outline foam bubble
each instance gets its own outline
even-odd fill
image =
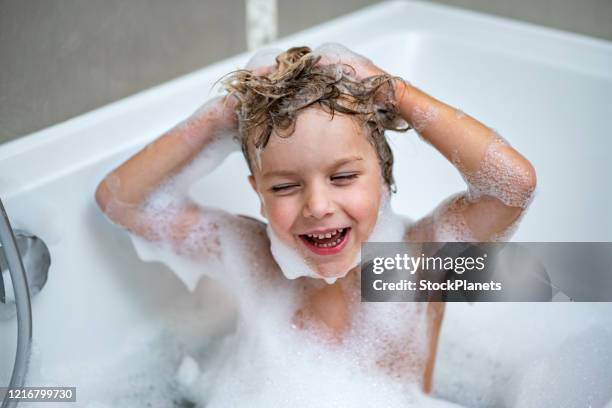
[[[287,298],[287,291],[279,292],[278,287],[262,288],[256,310],[249,311],[258,318],[242,320],[236,336],[226,343],[211,371],[205,372],[191,390],[197,401],[204,402],[209,408],[241,406],[248,400],[248,405],[254,407],[282,406],[309,407],[316,401],[317,406],[328,407],[346,406],[355,407],[384,406],[389,407],[417,406],[422,407],[449,407],[455,405],[424,396],[418,388],[420,368],[423,364],[426,330],[423,304],[361,304],[358,300],[353,303],[354,312],[351,328],[340,341],[330,341],[315,330],[297,329],[288,323],[295,306],[296,291]]]
[[[609,366],[612,353],[606,344],[610,342],[610,305],[603,303],[508,303],[479,303],[472,305],[457,303],[448,303],[439,348],[439,356],[436,368],[436,395],[476,408],[494,407],[601,407],[612,398],[612,384]]]
[[[416,106],[413,111],[412,115],[413,119],[412,122],[412,126],[417,133],[421,133],[437,118],[438,114],[438,109],[433,106],[429,106],[424,109],[419,106]]]
[[[510,147],[501,138],[496,138],[487,148],[479,169],[472,173],[465,171],[461,173],[469,186],[470,200],[477,200],[484,195],[495,197],[508,206],[513,207],[527,208],[533,198],[534,188],[530,187],[532,175],[524,166],[515,162],[509,154]]]
[[[463,215],[463,211],[467,204],[465,197],[465,193],[460,193],[452,196],[443,201],[440,205],[429,214],[417,223],[413,224],[408,230],[407,235],[409,240],[415,242],[478,242]]]
[[[209,100],[186,119],[178,124],[168,132],[189,145],[194,151],[208,152],[210,143],[223,144],[232,151],[238,150],[240,146],[236,142],[239,138],[238,123],[235,114],[228,105],[232,101],[227,97],[218,96]],[[208,132],[207,136],[203,137],[204,132]]]
[[[198,364],[190,355],[185,355],[175,375],[176,379],[180,385],[184,387],[188,387],[192,386],[201,374],[201,372]]]
[[[444,201],[433,213],[434,240],[441,242],[473,242],[478,241],[473,234],[471,229],[463,216],[463,211],[468,204],[465,199],[465,194],[457,194]]]
[[[276,61],[276,57],[284,51],[276,48],[269,48],[260,50],[253,55],[249,60],[245,66],[245,69],[250,70],[255,70],[255,71],[267,68],[268,67],[273,67],[277,65]]]
[[[363,71],[363,67],[372,65],[372,62],[367,58],[350,50],[341,44],[335,43],[325,43],[313,50],[313,53],[321,57],[320,64],[325,65],[337,65],[337,77],[344,75],[358,79],[363,79],[368,76],[368,72]]]
[[[307,259],[302,256],[297,248],[291,248],[281,241],[268,223],[266,230],[271,248],[271,252],[280,267],[283,274],[287,279],[293,280],[301,277],[322,278],[309,263]],[[328,284],[335,282],[335,278],[324,278]]]
[[[612,341],[612,332],[602,327],[592,327],[576,335],[570,336],[558,346],[544,356],[529,363],[520,371],[516,372],[505,395],[508,406],[519,408],[552,406],[557,407],[575,407],[582,406],[600,407],[607,403],[612,397],[612,355],[607,351]]]

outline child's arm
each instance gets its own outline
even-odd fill
[[[165,200],[159,200],[153,203],[149,202],[152,193],[157,192],[163,184],[176,175],[202,151],[216,141],[231,137],[237,126],[232,104],[233,101],[219,98],[208,103],[183,122],[177,125],[108,174],[98,187],[95,196],[98,205],[111,220],[125,227],[130,231],[151,241],[162,241],[170,243],[180,252],[193,252],[206,253],[217,252],[218,232],[223,215],[213,211],[206,211],[185,197],[175,197],[178,191],[170,191]]]
[[[487,127],[475,119],[451,107],[408,84],[398,81],[396,85],[396,97],[402,117],[415,128],[420,135],[456,166],[468,184],[468,190],[447,200],[429,216],[422,220],[410,231],[411,238],[418,241],[435,241],[439,238],[484,241],[494,240],[506,231],[519,217],[529,203],[536,184],[535,171],[531,163]]]
[[[439,101],[407,83],[397,80],[395,84],[395,98],[402,116],[422,137],[456,166],[468,184],[468,190],[446,200],[430,215],[422,219],[410,228],[407,238],[412,241],[428,242],[435,241],[485,241],[503,239],[505,233],[522,214],[530,202],[536,183],[535,171],[532,164],[487,127],[473,118]],[[367,59],[337,44],[320,48],[321,64],[344,64],[353,68],[347,70],[359,80],[376,75],[387,74]]]

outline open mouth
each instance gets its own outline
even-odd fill
[[[340,252],[347,242],[351,228],[346,226],[345,228],[341,228],[321,234],[305,234],[299,235],[300,238],[311,251],[317,254],[324,255],[334,254]]]

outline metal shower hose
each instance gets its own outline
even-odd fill
[[[18,332],[16,355],[9,387],[9,389],[13,389],[23,387],[27,371],[32,342],[32,319],[30,297],[27,280],[21,257],[17,248],[16,241],[1,199],[0,201],[0,243],[4,252],[12,282],[15,297],[17,318]],[[15,399],[9,401],[7,392],[0,408],[8,408],[15,407],[19,401]]]

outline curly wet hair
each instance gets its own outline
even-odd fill
[[[335,64],[327,65],[319,64],[321,58],[308,47],[303,46],[291,48],[276,57],[277,66],[275,70],[260,75],[248,70],[234,71],[223,78],[222,83],[229,94],[237,97],[236,113],[239,124],[239,135],[243,153],[250,169],[253,173],[250,144],[257,151],[265,148],[273,131],[280,137],[290,137],[294,130],[297,117],[302,110],[312,106],[317,106],[333,116],[336,112],[352,116],[365,125],[368,139],[376,151],[384,180],[392,191],[396,191],[393,175],[393,154],[385,136],[385,130],[405,131],[410,129],[409,125],[401,119],[394,98],[394,77],[385,74],[373,76],[360,80],[354,78],[355,69],[348,64]]]

